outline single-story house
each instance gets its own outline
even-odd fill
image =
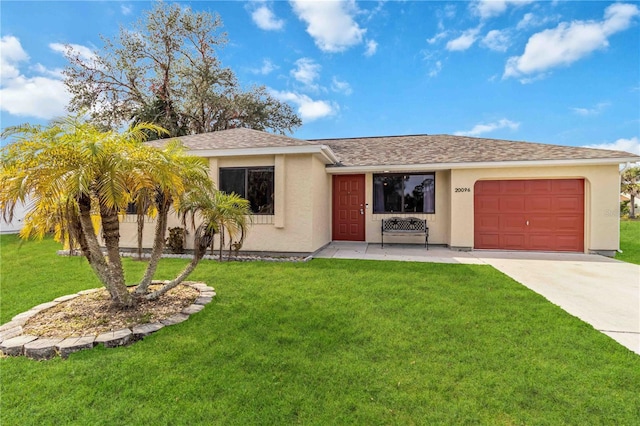
[[[461,250],[484,249],[600,253],[612,256],[619,247],[619,164],[638,161],[640,157],[626,152],[450,135],[424,135],[304,140],[242,128],[180,137],[189,154],[208,158],[211,176],[221,190],[236,192],[249,200],[253,211],[252,224],[242,250],[296,253],[311,253],[334,241],[381,242],[381,220],[396,216],[426,219],[429,229],[429,242]],[[123,247],[136,247],[135,216],[125,218],[121,231]],[[424,243],[424,239],[409,235],[384,237],[385,243]],[[146,226],[144,244],[150,246],[154,226]],[[173,218],[169,226],[179,226],[178,218]]]

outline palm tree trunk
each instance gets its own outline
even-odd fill
[[[108,266],[101,251],[91,217],[91,199],[87,196],[83,196],[78,201],[80,213],[79,218],[82,232],[79,239],[82,251],[93,270],[105,287],[109,289],[109,275]]]
[[[143,239],[144,223],[145,216],[141,214],[137,214],[137,248],[138,260],[142,260],[142,243]]]
[[[170,203],[167,199],[165,202],[159,204],[154,239],[154,244],[149,262],[144,276],[136,288],[135,293],[137,296],[146,294],[151,283],[162,255],[165,245],[165,237],[168,219],[168,215],[170,208]]]
[[[195,231],[194,242],[194,255],[191,261],[180,273],[174,280],[168,282],[160,289],[145,296],[146,299],[151,300],[155,300],[173,288],[181,284],[196,267],[206,253],[208,246],[213,243],[214,233],[212,230],[207,230],[207,226],[202,225]]]
[[[108,287],[113,302],[118,306],[126,308],[135,305],[135,300],[127,289],[124,278],[124,272],[121,261],[119,243],[120,234],[119,233],[119,224],[118,211],[112,207],[111,208],[101,205],[100,211],[102,222],[103,235],[108,258],[108,268],[110,277]]]
[[[632,194],[630,194],[630,211],[629,218],[634,219],[635,219],[635,196]]]

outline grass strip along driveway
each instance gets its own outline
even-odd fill
[[[113,349],[98,348],[72,354],[69,359],[38,362],[23,358],[0,358],[1,376],[0,424],[160,424],[368,424],[637,424],[640,414],[640,357],[489,266],[317,259],[307,263],[232,263],[202,262],[191,278],[212,284],[219,294],[204,310],[183,323],[162,330],[129,347]],[[15,237],[1,236],[2,263],[1,302],[3,322],[33,306],[62,295],[98,285],[82,259],[55,256],[56,244],[49,240],[25,243],[20,247]],[[185,262],[166,258],[161,264],[160,275],[181,269]],[[136,277],[142,273],[142,263],[126,260],[127,276]]]

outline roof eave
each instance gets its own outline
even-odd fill
[[[503,161],[485,162],[466,162],[409,164],[385,165],[355,166],[343,166],[327,167],[326,169],[328,174],[344,174],[376,172],[430,171],[460,169],[502,168],[517,167],[541,167],[574,166],[603,165],[617,165],[629,162],[636,162],[640,160],[640,157],[620,157],[618,158],[578,159],[552,160]]]
[[[215,157],[257,156],[272,155],[284,155],[307,154],[318,155],[326,165],[336,164],[338,161],[335,155],[328,145],[301,145],[299,146],[265,147],[253,148],[240,148],[218,149],[195,149],[186,151],[188,154],[206,158]]]

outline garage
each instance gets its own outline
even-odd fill
[[[584,252],[584,179],[541,179],[539,180],[489,180],[476,182],[474,188],[474,249],[486,249]]]

